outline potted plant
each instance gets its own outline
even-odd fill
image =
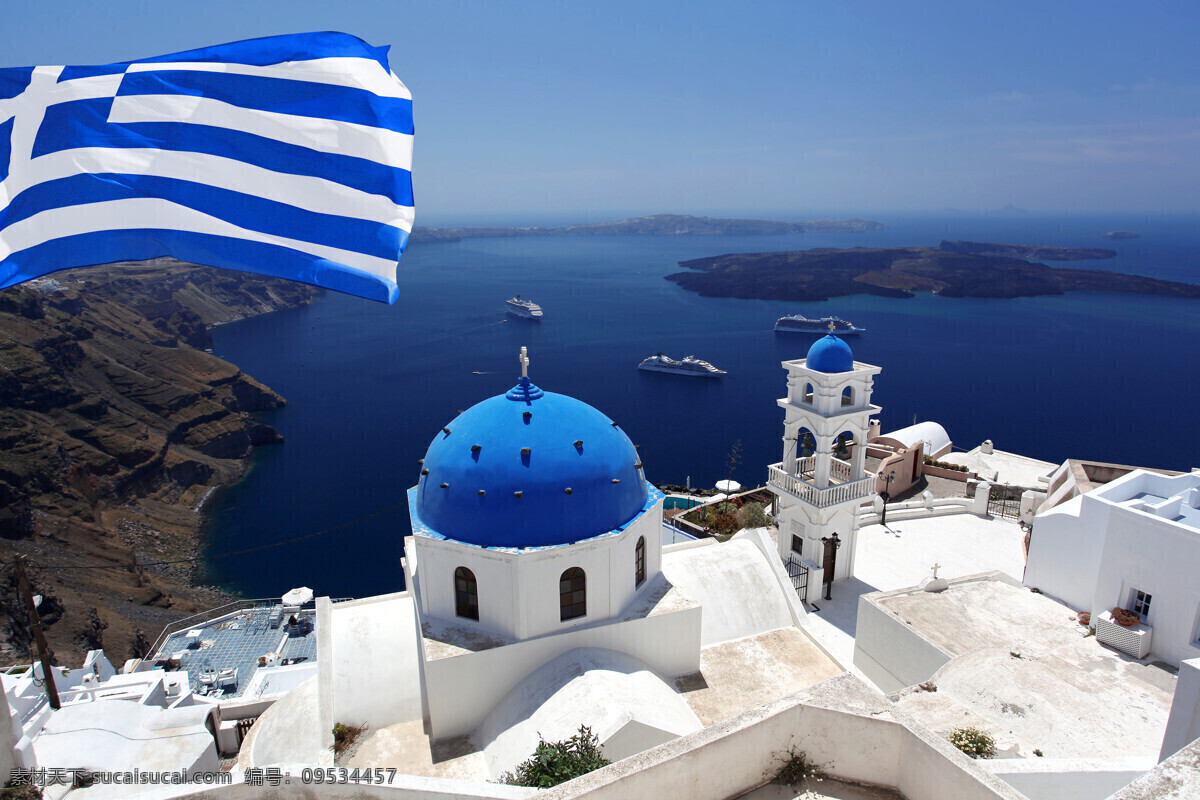
[[[1118,624],[1125,627],[1130,627],[1140,622],[1139,616],[1135,613],[1115,606],[1110,612],[1113,621]]]

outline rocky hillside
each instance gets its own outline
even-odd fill
[[[51,645],[62,664],[76,664],[88,648],[103,644],[114,661],[128,657],[139,630],[152,641],[166,621],[219,601],[212,591],[192,586],[190,564],[154,565],[159,561],[185,559],[196,552],[199,508],[214,488],[237,479],[252,448],[282,441],[276,430],[255,420],[252,413],[284,405],[284,399],[232,365],[204,351],[210,344],[209,325],[311,302],[319,290],[304,285],[163,260],[69,271],[0,292],[0,570],[0,582],[10,583],[0,623],[0,661],[28,659],[29,630],[11,587],[13,554],[27,554],[35,590],[45,595]]]

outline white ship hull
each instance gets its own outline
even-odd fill
[[[676,361],[667,357],[660,353],[643,360],[639,365],[639,369],[647,371],[653,371],[685,376],[713,378],[719,378],[727,374],[724,370],[717,369],[708,362],[688,356],[681,361]]]
[[[537,319],[543,317],[543,310],[539,305],[530,301],[524,300],[523,301],[519,295],[506,302],[506,308],[507,312],[524,318]]]
[[[828,317],[817,319],[806,318],[802,314],[778,318],[775,328],[776,332],[792,332],[822,335],[830,333],[837,335],[847,335],[865,332],[865,328],[858,328],[849,322],[837,317]],[[831,331],[829,326],[832,321],[834,327]]]

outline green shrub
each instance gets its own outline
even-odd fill
[[[797,786],[810,779],[819,780],[825,777],[824,772],[811,762],[807,760],[806,754],[793,749],[783,756],[783,764],[773,779],[773,783],[791,786]]]
[[[753,528],[766,527],[769,522],[762,505],[757,503],[746,503],[738,512],[737,517],[737,521],[740,528]]]
[[[334,753],[341,754],[352,745],[363,730],[363,726],[356,726],[346,725],[342,723],[335,723],[332,730],[334,738]]]
[[[991,759],[995,753],[995,743],[993,738],[987,734],[973,727],[954,729],[948,737],[949,741],[961,751],[972,758]]]
[[[549,743],[539,737],[539,742],[532,756],[518,766],[514,772],[508,772],[501,776],[500,783],[539,788],[549,788],[612,763],[602,753],[598,740],[589,727],[581,725],[577,734],[563,741]]]

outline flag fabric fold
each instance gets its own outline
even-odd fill
[[[61,269],[170,256],[185,261],[295,280],[390,303],[399,295],[394,276],[413,224],[411,165],[413,131],[411,94],[387,66],[387,48],[375,48],[350,35],[328,32],[269,37],[113,65],[0,69],[0,289]]]

